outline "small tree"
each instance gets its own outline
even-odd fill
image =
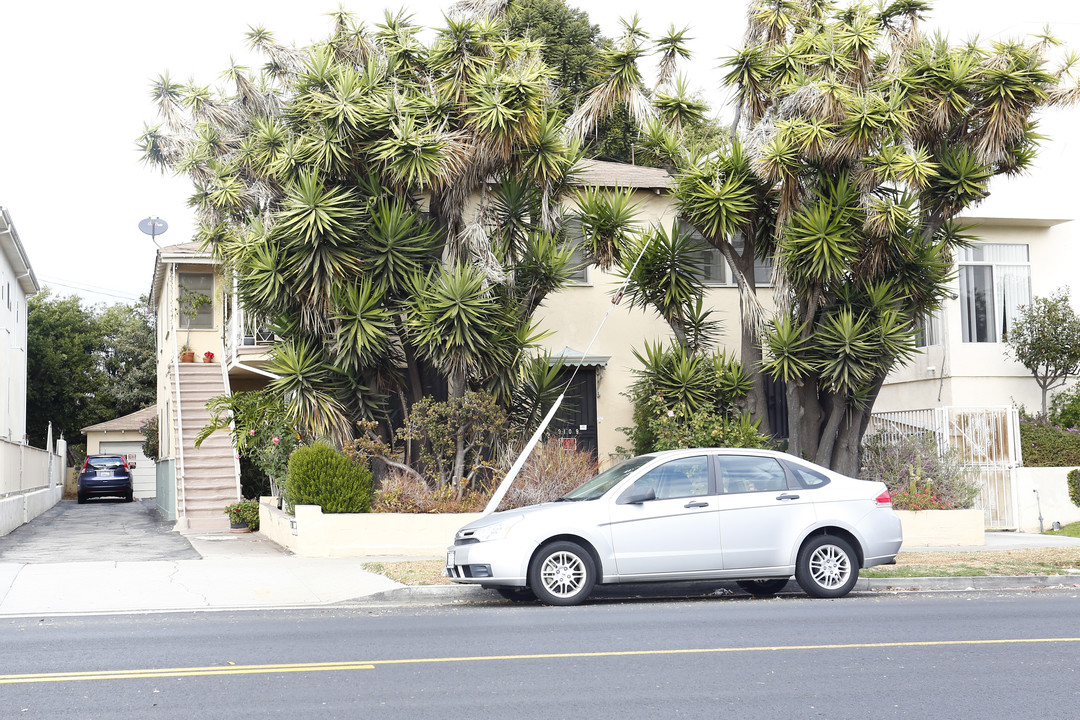
[[[1064,384],[1068,377],[1080,373],[1080,319],[1070,305],[1068,288],[1060,288],[1048,297],[1036,297],[1030,306],[1021,306],[1020,312],[1008,334],[1006,341],[1012,354],[1032,373],[1041,390],[1041,414],[1044,418],[1047,413],[1047,394],[1050,389]]]

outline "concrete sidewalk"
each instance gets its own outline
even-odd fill
[[[257,533],[237,534],[191,535],[187,539],[202,559],[159,560],[134,562],[110,561],[62,563],[0,563],[0,616],[20,615],[195,610],[305,606],[329,604],[404,587],[384,577],[363,570],[364,558],[303,558],[290,554]]]
[[[0,616],[213,610],[315,606],[347,602],[351,605],[447,604],[469,602],[499,602],[497,594],[471,586],[407,587],[363,569],[364,563],[392,558],[305,558],[292,555],[259,534],[229,534],[187,536],[202,559],[52,563],[0,562]],[[908,578],[860,580],[855,591],[996,589],[1080,584],[1080,575],[1010,578]],[[967,548],[904,548],[904,552],[947,551],[994,551],[1040,547],[1075,547],[1080,567],[1080,539],[1016,533],[987,533],[987,545]],[[679,593],[659,588],[642,591],[641,597],[679,597]],[[604,589],[598,594],[619,596],[620,590]],[[722,590],[707,590],[704,594],[727,593]],[[701,595],[698,589],[688,595]]]

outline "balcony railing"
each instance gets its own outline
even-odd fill
[[[229,357],[234,359],[239,355],[241,348],[273,345],[276,340],[276,336],[268,327],[265,319],[256,314],[246,311],[239,303],[234,295],[232,301],[232,313],[226,325],[225,345],[226,353]]]

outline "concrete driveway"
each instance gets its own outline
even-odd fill
[[[0,562],[40,564],[103,561],[151,561],[197,559],[201,556],[184,536],[172,531],[173,523],[161,520],[156,512],[153,499],[128,503],[107,499],[98,499],[79,506],[74,500],[63,500],[45,513],[0,539]]]

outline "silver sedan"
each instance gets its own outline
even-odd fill
[[[629,459],[598,475],[556,501],[487,515],[461,528],[447,552],[446,573],[452,581],[492,587],[507,597],[535,597],[547,604],[572,605],[584,602],[596,584],[693,580],[731,580],[755,595],[771,595],[781,590],[793,574],[803,591],[816,598],[844,597],[857,582],[859,569],[893,562],[902,544],[901,526],[884,483],[850,478],[784,453],[764,450],[709,448],[659,452]]]

